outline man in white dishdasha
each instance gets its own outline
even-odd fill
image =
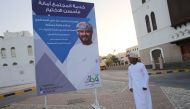
[[[129,85],[129,89],[133,94],[135,102],[136,108],[137,109],[152,109],[152,103],[151,96],[148,84],[149,80],[149,76],[144,64],[140,62],[138,62],[138,55],[134,53],[133,54],[132,52],[127,55],[130,62],[130,64],[128,68],[128,75]]]

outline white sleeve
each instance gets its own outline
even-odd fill
[[[131,74],[129,70],[128,68],[128,85],[130,90],[132,87],[132,81]]]
[[[143,69],[142,72],[143,70],[144,80],[143,87],[146,88],[148,88],[149,77],[147,69],[146,70],[144,63],[142,69]]]

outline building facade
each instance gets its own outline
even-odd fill
[[[151,62],[159,63],[159,58],[162,58],[164,63],[186,62],[190,61],[190,22],[189,24],[190,18],[190,7],[186,4],[190,4],[190,0],[181,0],[183,1],[177,0],[131,0],[131,4],[132,10],[135,26],[137,36],[139,52],[141,59],[141,61],[147,65],[151,65],[153,63]]]
[[[4,33],[4,36],[0,36],[0,75],[1,73],[0,80],[0,87],[5,87],[15,85],[30,83],[34,83],[35,79],[34,59],[33,46],[33,38],[30,33],[26,31],[18,32],[8,32],[8,31]]]

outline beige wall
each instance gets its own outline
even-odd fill
[[[150,58],[149,49],[143,49],[145,50],[141,50],[139,51],[140,55],[140,58],[142,62],[146,65],[149,65],[151,61]]]
[[[161,49],[164,60],[165,63],[172,62],[181,62],[182,60],[181,50],[180,47],[174,44],[166,43],[168,44],[164,44],[157,46],[146,49],[140,50],[141,61],[146,65],[150,65],[151,63],[151,51],[157,49]]]

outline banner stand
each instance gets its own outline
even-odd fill
[[[48,109],[47,102],[47,96],[45,94],[44,99],[44,108],[42,109]]]
[[[104,107],[99,105],[99,102],[97,96],[97,89],[95,88],[94,90],[95,100],[94,104],[91,104],[91,108],[89,109],[106,109]]]

